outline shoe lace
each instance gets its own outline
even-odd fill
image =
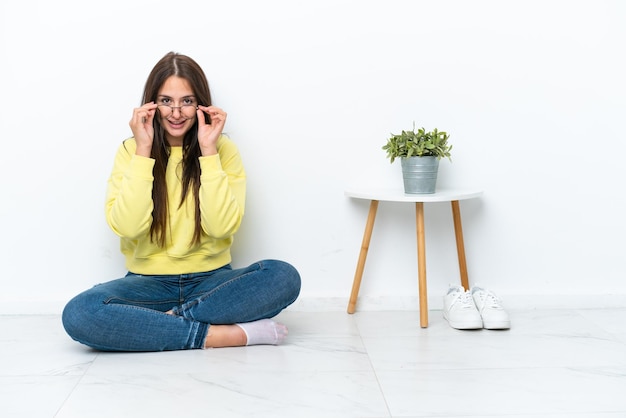
[[[495,309],[502,309],[502,306],[500,300],[496,295],[491,292],[487,292],[484,296],[484,303],[485,307],[489,307]]]
[[[455,304],[460,304],[463,309],[474,309],[474,302],[470,293],[466,291],[461,293],[457,299],[456,298]]]

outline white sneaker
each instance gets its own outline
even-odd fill
[[[508,313],[504,310],[498,297],[492,292],[478,286],[474,286],[471,290],[471,294],[475,304],[482,318],[483,325],[485,329],[510,329],[510,321]]]
[[[470,329],[479,329],[483,327],[483,322],[474,302],[469,292],[464,290],[463,286],[457,285],[451,285],[447,293],[444,297],[444,306],[443,313],[444,317],[449,323],[452,328],[465,330]]]

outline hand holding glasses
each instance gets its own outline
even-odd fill
[[[158,109],[159,117],[181,119],[191,119],[198,116],[198,141],[204,155],[217,153],[216,144],[222,132],[226,119],[226,112],[214,106],[200,106],[194,96],[183,97],[177,104],[168,96],[159,96],[155,102],[147,103],[138,108],[134,109],[133,117],[129,123],[138,147],[137,151],[142,155],[149,157],[154,135],[153,120]]]
[[[226,120],[227,114],[221,109],[215,106],[205,106],[199,105],[197,110],[198,122],[198,142],[203,156],[217,154],[217,143],[222,133]],[[209,122],[207,123],[203,115],[208,116]]]

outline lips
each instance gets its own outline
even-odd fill
[[[186,120],[187,119],[180,121],[176,121],[168,120],[169,125],[174,129],[180,129],[184,127]]]

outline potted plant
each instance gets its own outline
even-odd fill
[[[402,170],[405,193],[411,194],[430,193],[435,193],[439,161],[442,157],[447,157],[451,162],[450,153],[452,146],[448,144],[449,134],[443,131],[438,131],[436,128],[428,132],[423,127],[416,131],[414,122],[412,131],[403,131],[399,134],[392,134],[383,147],[392,164],[397,157],[401,159]]]

